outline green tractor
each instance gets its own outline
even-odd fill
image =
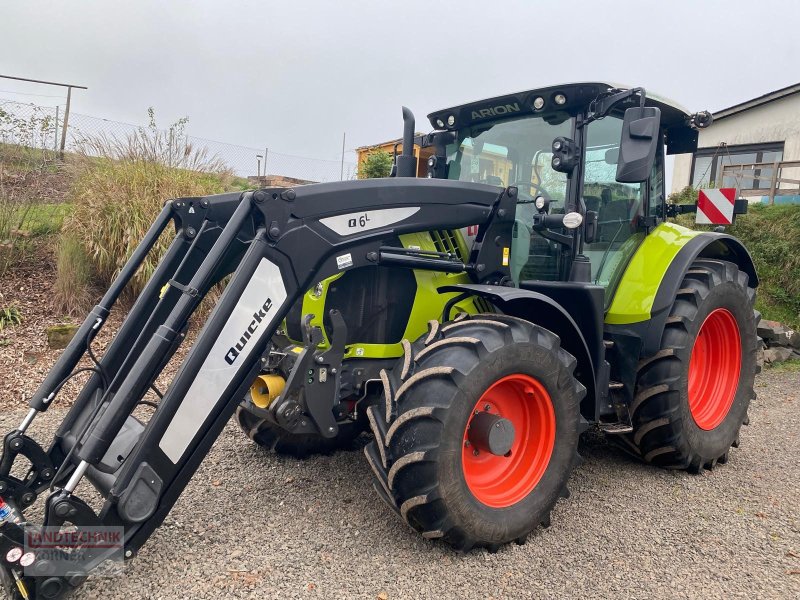
[[[434,131],[419,141],[427,153],[428,178],[416,178],[413,115],[404,109],[404,144],[390,177],[170,200],[30,400],[28,414],[3,439],[0,464],[0,583],[15,600],[63,598],[104,561],[131,559],[159,527],[233,414],[250,438],[274,450],[299,456],[349,446],[366,429],[373,437],[364,449],[379,497],[424,538],[441,539],[459,551],[523,541],[538,526],[547,524],[577,462],[579,435],[593,424],[636,457],[660,467],[698,471],[727,461],[754,395],[758,316],[753,309],[757,279],[752,260],[740,242],[720,230],[699,233],[666,221],[697,207],[665,203],[664,155],[695,150],[698,128],[711,124],[708,113],[692,113],[642,90],[600,83],[578,83],[532,90],[437,111],[428,116]],[[124,289],[170,224],[175,225],[173,241],[103,354],[98,357],[91,344]],[[225,289],[166,391],[157,390],[154,383],[185,339],[189,320],[214,286],[229,277]],[[90,372],[49,443],[43,446],[28,434],[31,425],[54,405],[67,379]],[[713,213],[728,223],[747,206],[719,192]],[[58,554],[36,542],[40,539],[77,540],[74,548],[59,542]],[[82,483],[94,487],[91,506],[77,494]],[[42,531],[26,513],[35,507],[43,507]]]
[[[252,440],[275,451],[299,457],[348,447],[369,426],[373,439],[365,449],[379,495],[425,538],[441,537],[460,549],[522,540],[536,524],[545,523],[577,460],[577,436],[594,422],[620,447],[648,463],[697,472],[727,461],[754,394],[757,313],[753,310],[757,277],[747,250],[730,235],[689,230],[666,219],[697,208],[665,203],[664,155],[694,151],[698,129],[712,124],[708,112],[691,114],[676,104],[635,89],[583,82],[533,90],[449,108],[428,115],[435,132],[412,141],[413,118],[406,108],[404,149],[416,143],[431,150],[427,177],[480,183],[515,189],[511,242],[497,256],[508,272],[496,278],[494,289],[470,287],[475,278],[464,270],[398,269],[377,264],[344,271],[315,284],[293,305],[259,376],[237,410],[238,423]],[[304,393],[301,380],[292,390],[285,385],[307,341],[323,352],[338,341],[342,356],[340,382],[333,401],[339,425],[337,436],[293,432],[269,408],[277,397]],[[416,256],[469,264],[478,225],[458,229],[439,229],[398,235],[392,244],[409,259]],[[409,156],[396,156],[393,176],[411,176],[417,169]],[[346,339],[338,339],[332,315],[338,313],[347,327]],[[746,212],[746,205],[734,202],[733,214]],[[304,343],[304,327],[315,332]],[[499,244],[484,237],[477,244]]]

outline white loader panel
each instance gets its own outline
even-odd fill
[[[402,207],[396,208],[362,211],[319,219],[321,223],[339,235],[344,236],[351,235],[401,222],[419,211],[420,207]]]
[[[187,392],[184,400],[173,417],[159,443],[161,449],[173,463],[177,464],[216,403],[235,376],[242,363],[257,345],[257,341],[272,329],[277,313],[287,297],[279,267],[266,259],[262,259],[253,276],[242,294],[238,303],[213,346],[194,381]]]

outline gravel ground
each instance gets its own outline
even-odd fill
[[[580,449],[586,461],[571,478],[571,498],[558,502],[550,529],[540,530],[523,546],[509,545],[493,555],[482,550],[459,556],[440,543],[422,540],[381,503],[370,486],[370,471],[359,452],[346,452],[299,461],[267,454],[247,440],[231,422],[165,522],[119,579],[91,579],[75,597],[80,599],[255,598],[540,598],[544,597],[717,598],[800,598],[800,439],[800,373],[768,371],[757,379],[759,398],[751,410],[751,426],[743,428],[741,449],[732,451],[729,464],[698,476],[640,465],[606,444],[600,435],[588,435]],[[0,416],[2,431],[16,424],[26,410],[8,407]],[[53,410],[32,432],[44,434],[62,413]]]
[[[120,578],[90,580],[75,597],[79,599],[268,598],[358,598],[388,600],[407,598],[545,598],[549,597],[712,598],[800,598],[800,371],[766,371],[757,380],[758,399],[751,410],[751,426],[743,428],[741,449],[733,450],[728,464],[698,476],[660,470],[637,463],[606,444],[600,435],[588,435],[580,447],[586,462],[575,471],[570,484],[571,498],[558,502],[550,529],[540,530],[523,546],[509,545],[493,555],[482,550],[459,556],[440,543],[423,540],[389,511],[372,490],[370,470],[358,451],[300,461],[269,455],[248,441],[231,422],[167,519]],[[27,411],[22,399],[30,396],[59,354],[45,347],[44,327],[64,320],[51,315],[47,304],[52,291],[52,261],[44,257],[26,272],[2,277],[0,298],[20,308],[26,321],[0,334],[0,433],[16,425]],[[45,443],[78,384],[65,386],[61,403],[35,423],[31,433]],[[114,315],[94,344],[100,353],[118,322]],[[160,379],[164,388],[174,372],[174,361]]]

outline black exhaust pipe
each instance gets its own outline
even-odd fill
[[[416,177],[417,166],[417,162],[414,156],[414,144],[415,122],[414,116],[411,110],[406,107],[402,107],[402,112],[404,124],[402,151],[401,155],[396,157],[396,176],[401,177]]]

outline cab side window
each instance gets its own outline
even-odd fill
[[[650,178],[649,186],[649,215],[658,217],[661,213],[661,206],[665,199],[664,190],[664,159],[663,136],[662,135],[656,155]]]
[[[592,277],[597,284],[606,286],[606,303],[610,302],[615,285],[630,257],[643,238],[638,222],[644,214],[644,205],[647,183],[620,183],[615,181],[623,119],[613,116],[609,116],[588,125],[583,187],[583,199],[587,209],[598,213],[597,233],[593,242],[584,246],[584,253],[592,262]]]

